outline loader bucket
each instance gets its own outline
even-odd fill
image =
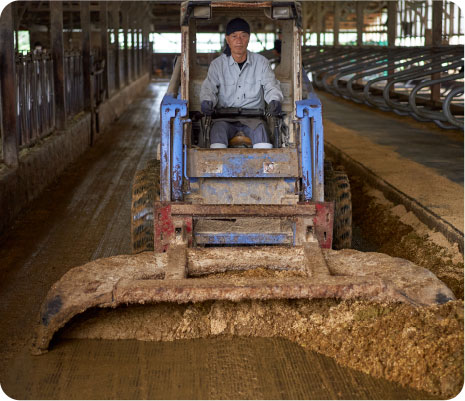
[[[302,299],[325,298],[350,299],[364,299],[382,302],[390,301],[407,303],[418,307],[446,302],[455,298],[451,291],[429,271],[404,260],[376,253],[364,253],[352,250],[322,250],[316,241],[301,246],[190,248],[181,245],[171,246],[166,253],[145,252],[137,255],[118,256],[100,259],[70,270],[52,287],[42,305],[31,351],[34,355],[46,352],[53,335],[75,316],[91,308],[114,308],[120,305],[168,302],[181,304],[214,300],[227,300],[235,302],[247,300]],[[257,268],[266,269],[276,276],[246,278],[229,274],[217,274],[233,270],[248,270]]]

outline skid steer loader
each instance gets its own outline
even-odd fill
[[[315,94],[305,87],[301,58],[299,7],[293,2],[257,2],[202,2],[191,1],[183,4],[181,13],[182,51],[161,108],[161,143],[159,172],[157,162],[152,162],[137,176],[134,186],[132,241],[134,253],[149,250],[164,252],[173,244],[184,243],[188,246],[264,246],[277,245],[300,246],[307,242],[317,242],[321,248],[348,248],[351,244],[351,209],[350,188],[347,176],[342,172],[334,172],[328,162],[324,171],[323,133],[321,105]],[[242,137],[227,149],[209,149],[209,118],[201,117],[199,96],[200,88],[209,67],[201,64],[195,47],[197,30],[201,30],[203,19],[215,20],[223,24],[235,16],[242,16],[253,21],[271,20],[279,27],[283,39],[281,63],[275,71],[285,97],[283,104],[283,115],[278,119],[267,117],[265,110],[220,109],[212,117],[261,117],[268,122],[274,148],[268,150],[248,148]],[[159,189],[154,186],[159,173],[160,177]]]
[[[342,299],[363,297],[378,300],[390,300],[421,304],[378,276],[349,272],[334,274],[327,265],[322,249],[350,247],[352,234],[350,185],[346,174],[332,169],[331,164],[325,163],[321,102],[305,82],[301,59],[301,33],[299,5],[293,1],[227,1],[188,1],[181,4],[182,50],[161,107],[161,142],[159,160],[152,160],[136,174],[133,189],[131,236],[133,255],[109,258],[72,269],[52,287],[42,306],[32,351],[39,354],[46,351],[54,333],[76,315],[90,308],[116,307],[121,304],[169,302],[183,303],[216,300],[338,298]],[[273,120],[264,110],[217,109],[217,115],[259,114],[266,120],[272,134],[273,149],[251,149],[242,139],[225,149],[209,149],[209,121],[200,112],[200,87],[207,74],[208,64],[196,50],[196,34],[208,22],[220,25],[235,17],[246,18],[253,27],[273,23],[282,35],[281,63],[274,69],[284,95],[282,117]],[[226,274],[211,278],[217,273],[251,269],[289,274],[261,275],[244,278]]]

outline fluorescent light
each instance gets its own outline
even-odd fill
[[[273,7],[272,10],[272,18],[275,19],[289,19],[293,17],[291,7],[289,6],[279,6],[277,7]]]

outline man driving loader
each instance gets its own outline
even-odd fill
[[[200,95],[202,113],[208,116],[212,116],[216,108],[235,108],[247,110],[264,110],[265,100],[269,105],[268,112],[275,117],[281,113],[281,104],[283,97],[279,81],[277,81],[266,57],[247,51],[250,35],[250,26],[246,21],[240,18],[235,18],[228,23],[226,29],[226,37],[227,47],[224,53],[213,61],[209,68],[207,77],[202,84]],[[217,118],[213,123],[210,134],[211,148],[227,148],[229,140],[233,138],[237,133],[242,132],[251,140],[254,148],[272,148],[264,122],[261,118],[248,117],[246,115],[233,118]]]

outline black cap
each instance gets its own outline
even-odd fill
[[[236,18],[228,22],[226,29],[226,35],[229,35],[237,31],[243,31],[249,34],[250,34],[250,27],[248,23],[244,20],[240,18]]]

